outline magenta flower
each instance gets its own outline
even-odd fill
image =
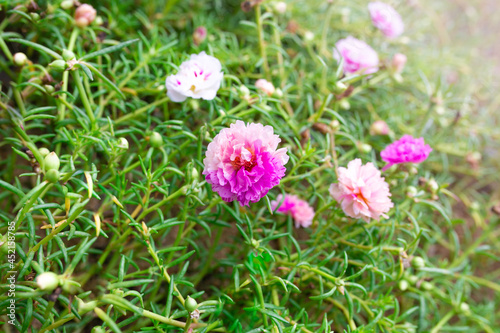
[[[378,221],[381,216],[388,218],[385,214],[394,206],[389,197],[391,196],[388,185],[385,181],[380,172],[372,163],[368,163],[364,166],[359,158],[349,162],[347,169],[341,166],[338,170],[338,184],[331,184],[329,191],[331,195],[341,206],[346,215],[355,218],[361,218],[367,222],[372,218]]]
[[[368,8],[374,26],[380,30],[386,37],[393,38],[400,36],[404,31],[404,24],[402,19],[398,12],[391,6],[385,3],[377,1],[378,2],[372,2],[368,4]]]
[[[363,74],[371,74],[377,72],[378,70],[379,59],[377,53],[366,43],[351,36],[348,36],[347,38],[339,40],[336,44],[336,48],[334,49],[333,56],[337,61],[344,60],[343,68],[345,72],[350,74],[360,72]]]
[[[278,135],[274,134],[272,127],[254,123],[245,124],[241,121],[237,121],[228,128],[222,129],[208,146],[204,163],[205,167],[203,173],[206,177],[206,181],[212,185],[212,190],[218,193],[224,201],[229,202],[237,199],[242,207],[252,202],[258,202],[271,188],[278,185],[286,170],[284,166],[288,161],[287,148],[276,149],[281,140]]]
[[[416,139],[409,135],[404,135],[402,138],[387,146],[381,153],[381,159],[388,163],[387,165],[383,167],[382,171],[384,171],[395,164],[406,163],[420,163],[427,159],[428,156],[432,149],[429,145],[426,145],[423,138]]]
[[[311,225],[315,214],[314,210],[308,203],[308,202],[300,199],[294,195],[286,194],[284,199],[281,205],[277,210],[277,211],[290,216],[295,220],[295,227],[297,228],[301,227],[305,228]],[[271,206],[274,211],[276,208],[283,198],[282,194],[278,195],[276,200],[271,202]]]

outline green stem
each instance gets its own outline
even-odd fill
[[[91,128],[94,129],[95,127],[95,117],[93,112],[87,95],[82,83],[82,79],[80,75],[79,70],[71,71],[74,78],[75,83],[80,94],[80,97],[85,109],[91,123]]]
[[[260,53],[263,62],[263,66],[264,74],[266,79],[270,80],[269,66],[268,64],[266,50],[263,33],[263,26],[261,16],[261,8],[260,4],[256,4],[258,5],[255,5],[255,14],[257,26],[258,37]]]
[[[75,45],[79,32],[79,28],[75,28],[72,32],[69,42],[68,47],[68,51],[72,51]],[[62,82],[63,82],[61,91],[65,92],[68,88],[69,71],[64,71],[63,76]],[[58,120],[61,121],[65,119],[65,107],[66,107],[65,103],[61,103],[59,104],[58,113],[59,117]],[[59,100],[64,101],[66,101],[66,93],[65,95],[64,93],[59,96]]]
[[[430,332],[431,333],[435,333],[439,332],[442,327],[443,326],[452,318],[455,313],[453,310],[446,314]]]

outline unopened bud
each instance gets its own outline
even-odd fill
[[[416,187],[412,186],[408,186],[406,191],[406,195],[410,198],[412,198],[416,196],[418,192],[418,189]]]
[[[338,81],[337,81],[333,89],[336,94],[342,94],[348,88],[347,85],[342,82]]]
[[[45,177],[46,180],[51,183],[55,183],[59,181],[60,175],[59,171],[55,169],[51,169],[46,172]]]
[[[408,281],[404,280],[400,280],[398,283],[398,286],[401,291],[404,291],[408,289],[409,285]]]
[[[61,59],[57,60],[56,60],[50,63],[49,66],[50,67],[58,71],[62,71],[66,70],[67,66],[66,61]]]
[[[364,153],[368,153],[371,152],[372,148],[372,146],[366,143],[360,142],[359,141],[357,145],[359,150]]]
[[[270,96],[275,92],[275,88],[273,84],[270,82],[264,79],[260,79],[255,82],[255,87],[260,90],[267,94],[269,96]]]
[[[36,281],[37,284],[40,289],[46,291],[51,291],[55,289],[59,284],[60,280],[58,275],[52,272],[45,272],[37,276]]]
[[[200,26],[195,29],[192,36],[194,44],[198,46],[199,45],[206,39],[207,35],[207,30],[204,26]]]
[[[192,170],[191,175],[194,180],[197,180],[199,176],[199,173],[197,169],[193,167]]]
[[[424,259],[418,256],[415,256],[411,261],[411,263],[412,267],[416,269],[421,269],[419,268],[425,267],[425,263]]]
[[[74,59],[75,59],[75,55],[72,51],[65,49],[62,54],[63,59],[67,61]]]
[[[198,305],[197,301],[189,296],[188,296],[186,300],[185,301],[184,305],[186,310],[190,313],[196,310],[198,306]]]
[[[392,62],[392,68],[395,73],[401,73],[404,69],[407,59],[406,55],[400,53],[396,53],[393,57]]]
[[[241,85],[238,89],[240,98],[244,99],[248,99],[250,96],[250,90],[245,85]]]
[[[463,302],[462,302],[459,307],[461,312],[468,314],[466,313],[470,313],[470,307],[467,303]]]
[[[388,135],[390,131],[389,127],[385,121],[381,120],[376,120],[370,127],[370,135]]]
[[[64,1],[60,4],[61,8],[67,10],[73,7],[74,5],[74,1],[72,0],[66,0]]]
[[[439,185],[438,184],[435,180],[435,178],[434,180],[433,178],[429,180],[427,184],[428,185],[430,190],[434,193],[439,189]]]
[[[45,170],[49,170],[53,169],[58,170],[60,166],[60,161],[56,153],[54,152],[52,152],[45,156],[44,161],[44,168]]]
[[[336,120],[333,120],[330,124],[330,125],[333,130],[333,131],[337,131],[340,127],[340,123],[339,121],[335,119]]]
[[[277,97],[283,97],[283,91],[279,88],[278,87],[275,91],[275,94],[273,94]]]
[[[127,139],[125,138],[119,138],[117,143],[117,147],[121,149],[128,150],[129,148],[129,143]]]
[[[434,287],[431,282],[423,281],[420,286],[421,286],[422,289],[427,290],[432,290]]]
[[[97,13],[95,9],[90,5],[86,4],[82,4],[76,9],[75,14],[75,22],[77,26],[81,28],[89,26],[95,19]]]
[[[309,42],[313,40],[314,38],[314,33],[310,31],[306,31],[304,34],[304,41]]]
[[[20,52],[16,53],[15,53],[13,57],[13,62],[18,66],[22,66],[26,64],[28,59],[26,55],[24,53]]]
[[[339,103],[340,108],[344,110],[349,110],[350,108],[350,104],[348,100],[344,98],[345,99],[341,99]]]
[[[37,22],[40,18],[40,15],[38,13],[32,12],[30,13],[29,14],[33,22]]]
[[[149,142],[152,147],[157,148],[161,147],[163,144],[163,139],[160,133],[156,132],[153,132],[150,136],[149,138]]]
[[[50,152],[47,148],[43,147],[38,149],[40,154],[44,157],[48,155]]]

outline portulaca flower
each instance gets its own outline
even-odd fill
[[[210,100],[214,99],[223,79],[223,74],[220,61],[214,57],[207,55],[204,51],[199,54],[192,54],[189,60],[182,63],[177,74],[168,76],[166,80],[167,96],[174,102],[183,102],[188,97],[196,99],[201,99]]]

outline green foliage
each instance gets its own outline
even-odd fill
[[[189,326],[196,332],[429,332],[448,331],[495,332],[499,326],[499,214],[491,211],[498,177],[498,164],[481,164],[479,152],[492,141],[490,124],[475,120],[485,107],[472,98],[474,84],[455,83],[445,75],[471,73],[462,61],[447,62],[451,47],[437,48],[427,23],[435,19],[428,7],[412,8],[403,1],[398,8],[405,19],[407,36],[390,42],[371,26],[364,1],[293,1],[285,14],[278,14],[267,0],[244,13],[238,1],[144,1],[130,0],[94,2],[99,18],[89,27],[79,28],[74,25],[73,8],[61,9],[61,1],[39,1],[37,9],[28,1],[15,0],[1,3],[0,39],[2,79],[0,102],[1,167],[0,172],[0,251],[6,260],[1,262],[0,309],[4,331],[40,332],[189,332]],[[247,207],[223,202],[202,177],[204,152],[212,137],[237,119],[274,126],[290,156],[285,179],[262,200]],[[395,205],[388,219],[369,222],[347,218],[328,192],[329,184],[337,181],[335,169],[358,157],[382,167],[378,152],[403,134],[422,136],[435,149],[422,165],[394,167],[385,172]],[[189,55],[205,51],[221,60],[225,79],[214,101],[188,99],[185,103],[170,103],[163,83]],[[367,41],[377,50],[386,68],[370,76],[345,76],[331,54],[336,40],[350,34]],[[299,195],[317,210],[312,227],[296,230],[292,218],[272,211],[270,201],[285,192]],[[59,284],[55,291],[40,290],[35,278],[45,272],[58,273]],[[15,271],[16,328],[9,323],[9,271]],[[398,52],[408,55],[408,64],[401,78],[390,71],[390,57]],[[258,92],[253,84],[261,77],[272,81],[282,92],[269,97]],[[369,134],[375,120],[385,120],[392,131],[386,136]],[[209,37],[197,46],[191,36],[197,26],[206,26]],[[12,56],[20,51],[29,59],[16,65]],[[49,152],[59,159],[44,169]]]

